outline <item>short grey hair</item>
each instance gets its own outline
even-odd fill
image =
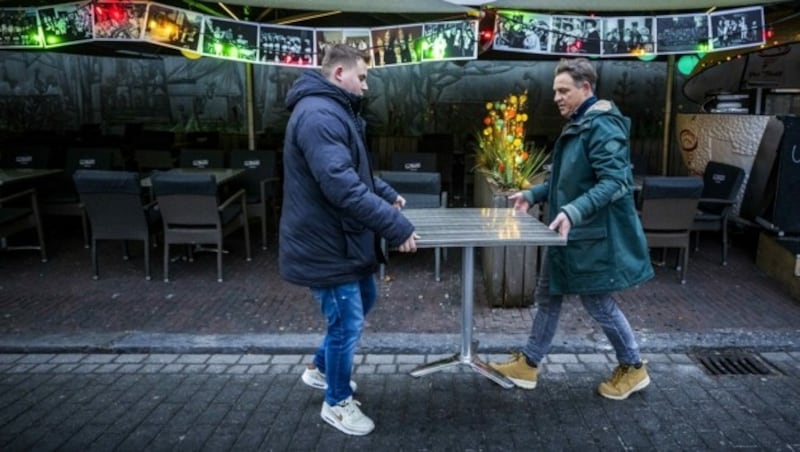
[[[584,82],[588,82],[590,85],[593,91],[595,91],[597,78],[597,73],[593,65],[585,58],[576,58],[572,59],[561,59],[554,71],[556,76],[563,73],[569,74],[577,86]]]

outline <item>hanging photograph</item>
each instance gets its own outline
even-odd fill
[[[700,47],[708,42],[709,36],[709,16],[705,14],[687,14],[685,15],[662,16],[656,17],[656,52],[660,54],[664,54],[694,52],[703,51]]]
[[[49,48],[62,46],[91,40],[93,36],[92,31],[92,8],[91,3],[71,3],[37,9],[44,38],[44,45]]]
[[[198,53],[201,45],[202,22],[203,16],[198,13],[186,10],[174,8],[154,3],[148,5],[147,21],[143,39],[165,46],[181,49],[187,49]]]
[[[43,47],[43,42],[42,38],[39,34],[39,29],[37,17],[37,10],[30,8],[18,8],[8,9],[2,8],[0,12],[0,47],[9,48]]]
[[[140,40],[145,27],[145,20],[147,9],[147,2],[109,2],[101,1],[94,3],[93,15],[94,39],[99,40]]]
[[[421,24],[400,27],[375,28],[371,29],[372,57],[373,67],[378,67],[418,62],[422,60],[423,46],[427,42],[423,34],[423,28]]]
[[[584,32],[584,21],[589,18],[581,16],[552,16],[551,29],[550,52],[558,54],[580,54],[585,53],[584,48],[585,43]]]
[[[460,60],[477,58],[477,21],[471,20],[456,21],[433,23],[427,23],[422,26],[422,38],[421,46],[413,45],[414,49],[421,48],[421,60],[427,61],[434,60]],[[412,36],[408,36],[411,31],[407,30],[405,37],[411,47],[415,42]],[[401,55],[404,50],[402,38],[400,39]],[[415,31],[413,36],[418,36]]]
[[[497,14],[493,48],[497,50],[531,53],[545,53],[549,52],[550,28],[551,16],[542,14],[508,10],[500,10]]]
[[[322,29],[317,28],[315,32],[316,42],[316,60],[318,65],[321,65],[326,53],[327,49],[333,46],[344,42],[344,30],[340,28]]]
[[[242,22],[205,16],[203,28],[202,48],[201,53],[209,56],[240,61],[246,61],[253,62],[257,61],[258,41],[258,25],[254,23]]]
[[[636,16],[607,18],[603,20],[603,30],[602,55],[637,55],[650,54],[655,52],[654,34],[654,17]]]
[[[314,29],[310,28],[290,27],[285,27],[262,25],[259,29],[259,62],[288,65],[315,65]]]
[[[327,49],[334,45],[342,43],[346,44],[361,51],[368,58],[367,65],[371,66],[372,55],[370,51],[370,29],[364,29],[321,28],[317,28],[315,33],[316,39],[316,64],[321,66]]]
[[[710,29],[711,35],[710,46],[712,50],[730,49],[760,45],[764,43],[764,22],[763,7],[754,7],[716,12],[710,15]]]

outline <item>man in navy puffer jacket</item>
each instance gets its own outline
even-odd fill
[[[301,378],[306,384],[326,391],[321,413],[324,420],[347,434],[366,435],[374,429],[374,422],[363,414],[352,396],[357,386],[350,379],[355,348],[363,330],[364,318],[376,301],[375,273],[380,259],[379,237],[383,237],[402,252],[416,252],[414,227],[400,212],[406,200],[387,184],[373,177],[365,144],[365,123],[359,113],[363,93],[367,88],[367,67],[362,53],[346,45],[337,45],[327,51],[320,71],[307,71],[300,76],[287,94],[286,103],[292,113],[287,125],[283,155],[284,179],[279,245],[279,267],[281,276],[289,282],[309,287],[327,320],[327,331],[323,342]]]

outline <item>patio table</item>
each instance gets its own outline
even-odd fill
[[[416,242],[418,248],[452,247],[462,249],[461,344],[460,352],[448,358],[420,366],[412,371],[411,375],[417,377],[436,372],[452,366],[466,365],[505,388],[513,388],[513,383],[478,358],[473,349],[472,337],[474,288],[474,247],[513,246],[563,246],[567,241],[533,217],[510,208],[449,208],[447,209],[407,209],[402,212],[415,225],[415,231],[420,237]]]
[[[63,170],[57,169],[39,169],[17,168],[0,168],[0,186],[11,183],[39,178],[54,175],[63,172]]]
[[[242,169],[217,168],[175,168],[168,171],[189,174],[209,174],[215,177],[215,179],[218,185],[222,185],[230,181],[243,174],[246,170]],[[150,177],[146,177],[141,180],[142,187],[151,188],[152,186]]]

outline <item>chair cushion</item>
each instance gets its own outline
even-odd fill
[[[117,171],[95,170],[77,170],[73,176],[76,188],[79,193],[120,193],[138,195],[142,192],[138,174],[133,172]]]
[[[644,180],[641,195],[643,199],[662,199],[685,198],[699,198],[703,189],[702,179],[695,177],[645,177]]]
[[[183,194],[202,195],[216,196],[217,192],[217,185],[214,176],[209,174],[191,174],[170,171],[166,172],[155,172],[151,177],[152,186],[156,197],[163,196]]]
[[[440,195],[441,191],[441,174],[437,172],[422,172],[400,171],[381,171],[376,175],[405,197],[410,193],[423,194]]]

